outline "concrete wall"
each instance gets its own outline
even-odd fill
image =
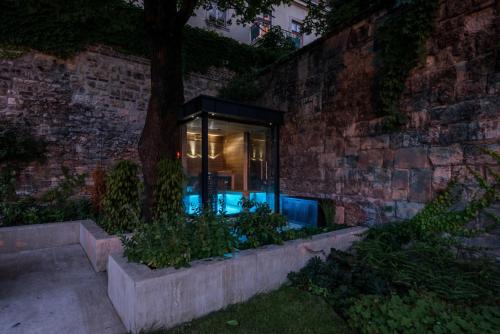
[[[374,35],[384,16],[375,15],[335,34],[326,37],[296,52],[295,56],[270,70],[262,79],[263,84],[269,83],[260,104],[286,111],[285,122],[281,132],[281,183],[284,192],[293,195],[332,198],[337,202],[338,221],[350,224],[383,222],[389,220],[411,217],[455,176],[470,184],[472,179],[466,165],[486,176],[486,169],[500,170],[494,160],[485,156],[476,147],[483,147],[500,152],[500,60],[498,47],[500,2],[491,0],[463,1],[441,1],[436,30],[427,43],[427,59],[412,71],[399,104],[399,109],[410,117],[409,123],[400,130],[392,133],[384,132],[374,110],[374,84],[377,73],[377,56]]]
[[[286,281],[288,272],[300,270],[312,256],[325,256],[333,248],[345,250],[351,246],[353,242],[360,239],[360,234],[367,229],[357,227],[314,236],[309,239],[303,239],[287,242],[280,246],[274,245],[239,252],[233,259],[217,259],[193,262],[190,267],[178,269],[171,268],[151,270],[147,266],[129,262],[119,254],[111,255],[108,264],[108,294],[126,329],[134,333],[153,327],[171,327],[223,308],[231,304],[243,302],[256,294],[276,289]]]
[[[94,47],[68,60],[63,60],[38,53],[28,53],[17,59],[11,60],[0,59],[0,121],[9,120],[32,128],[34,133],[48,142],[47,162],[43,164],[34,164],[24,170],[20,178],[18,190],[27,193],[40,193],[57,184],[62,176],[61,165],[69,167],[73,172],[90,174],[99,162],[106,167],[121,159],[130,159],[138,162],[137,144],[144,124],[150,89],[150,69],[149,62],[142,58],[123,55],[105,47]],[[185,98],[188,100],[200,94],[213,95],[225,84],[233,74],[223,69],[211,69],[205,74],[190,73],[185,80]]]
[[[110,235],[93,221],[89,220],[83,220],[79,221],[75,221],[32,225],[5,227],[0,228],[0,254],[14,253],[22,251],[56,247],[79,243],[85,252],[91,264],[96,272],[102,271],[106,270],[109,254],[122,253],[123,247],[120,236]],[[127,237],[132,236],[129,233]]]
[[[54,247],[79,243],[79,235],[80,221],[73,221],[71,222],[66,222],[8,227],[4,227],[0,228],[0,254],[13,253],[22,251]]]

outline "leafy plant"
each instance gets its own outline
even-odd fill
[[[123,160],[117,163],[111,170],[106,180],[107,190],[102,202],[102,218],[98,221],[108,233],[114,233],[128,231],[132,231],[136,226],[140,218],[140,199],[142,186],[137,174],[138,172],[138,166],[134,162]]]
[[[72,175],[68,168],[62,167],[63,179],[57,186],[49,190],[39,198],[27,196],[4,198],[0,203],[0,226],[9,226],[62,221],[88,218],[93,217],[90,202],[85,198],[74,198],[82,188],[85,179],[85,175]]]
[[[380,102],[380,111],[382,115],[386,115],[385,124],[386,128],[390,130],[406,123],[406,116],[398,110],[398,101],[405,88],[405,82],[411,70],[422,61],[425,51],[425,44],[430,34],[434,31],[435,19],[439,5],[439,0],[413,0],[409,1],[396,2],[399,6],[393,15],[389,15],[383,25],[378,29],[376,37],[380,50],[379,54],[382,65],[378,74],[377,89]]]
[[[188,265],[191,260],[191,251],[186,224],[185,217],[180,215],[174,216],[162,215],[156,222],[149,224],[142,224],[137,227],[132,238],[122,237],[122,241],[124,245],[124,255],[131,261],[142,263],[152,268],[158,268],[172,266],[179,267]]]
[[[349,325],[362,333],[448,333],[452,334],[461,333],[496,333],[500,325],[500,308],[493,306],[484,306],[470,307],[446,303],[432,294],[422,293],[410,290],[408,294],[401,296],[395,294],[385,297],[373,295],[366,295],[359,298],[347,311],[349,318]]]
[[[237,245],[237,241],[232,232],[231,224],[223,211],[222,211],[217,215],[213,210],[207,209],[197,213],[189,224],[192,231],[191,247],[192,249],[192,257],[199,259],[220,256],[233,251]]]
[[[286,224],[286,220],[282,215],[273,213],[268,204],[266,203],[259,203],[255,201],[244,198],[242,198],[241,203],[243,211],[236,220],[235,230],[238,237],[247,239],[240,246],[240,248],[254,248],[268,244],[282,244],[283,240],[280,232]]]
[[[259,83],[258,78],[258,71],[254,70],[251,70],[246,73],[233,77],[226,86],[220,89],[218,96],[225,99],[241,102],[251,102],[256,100],[262,95],[264,91],[264,87]]]
[[[111,46],[121,52],[148,57],[150,52],[144,22],[144,10],[136,5],[132,1],[112,0],[5,0],[0,2],[0,11],[3,15],[0,24],[0,45],[8,46],[7,49],[25,49],[30,48],[64,58],[69,58],[89,45],[101,44]],[[183,67],[185,73],[197,72],[204,73],[211,67],[225,67],[238,73],[243,73],[252,67],[260,68],[275,61],[282,54],[265,48],[257,48],[203,29],[186,26],[184,30],[185,37]],[[0,56],[11,57],[12,52],[0,52]]]
[[[32,135],[32,131],[28,126],[14,123],[7,120],[2,120],[0,127],[0,201],[10,201],[15,200],[16,196],[15,192],[16,180],[19,174],[29,163],[36,162],[43,162],[45,158],[46,148],[46,143],[42,140]]]
[[[362,20],[379,11],[387,10],[384,21],[377,29],[375,33],[375,45],[378,50],[377,61],[380,66],[377,71],[376,86],[377,108],[380,115],[384,117],[383,125],[386,130],[391,131],[396,129],[407,122],[407,116],[399,111],[398,102],[405,88],[405,82],[411,70],[421,62],[425,53],[425,43],[434,30],[436,16],[439,6],[439,0],[330,0],[317,5],[308,0],[309,13],[304,22],[304,32],[311,32],[315,31],[321,34],[328,32],[337,31]]]
[[[171,216],[180,215],[184,214],[183,193],[185,176],[183,170],[183,168],[179,160],[163,159],[158,163],[157,170],[157,182],[155,190],[155,216],[159,217],[165,214]]]

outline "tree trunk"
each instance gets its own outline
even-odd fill
[[[150,220],[154,199],[153,194],[156,181],[156,167],[161,158],[175,158],[180,146],[180,135],[177,123],[177,111],[181,108],[184,101],[184,94],[182,64],[182,28],[168,27],[166,31],[162,29],[152,34],[151,42],[152,46],[151,69],[151,92],[145,124],[139,143],[139,154],[142,166],[145,188],[144,216],[146,220]]]

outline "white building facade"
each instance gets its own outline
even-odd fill
[[[274,8],[267,14],[261,15],[255,19],[254,23],[245,24],[245,25],[236,23],[237,18],[233,17],[235,11],[230,9],[226,10],[219,9],[215,1],[210,9],[201,8],[197,9],[194,16],[189,19],[188,24],[193,27],[197,27],[216,32],[221,35],[232,38],[242,43],[249,44],[253,44],[260,38],[264,36],[271,26],[279,26],[285,33],[285,34],[293,39],[297,47],[301,47],[311,42],[317,38],[314,34],[302,34],[302,30],[303,22],[308,12],[307,5],[304,1],[294,0],[288,5],[281,5]]]

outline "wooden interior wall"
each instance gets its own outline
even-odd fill
[[[246,170],[246,156],[247,148],[245,142],[245,137],[243,132],[238,134],[229,135],[224,138],[224,144],[223,149],[225,161],[225,169],[235,175],[235,185],[234,189],[238,191],[246,191],[247,189],[245,170]]]

